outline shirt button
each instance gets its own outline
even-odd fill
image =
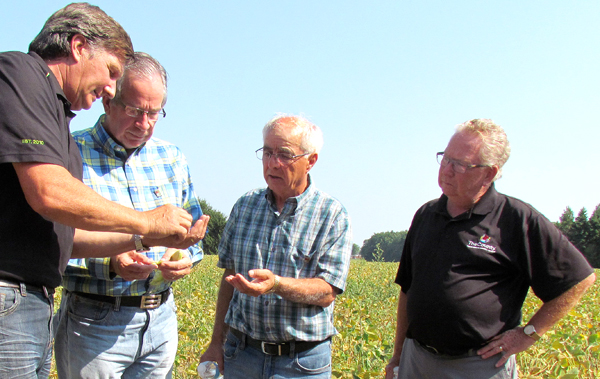
[[[269,327],[267,327],[265,328],[266,332],[270,332],[271,330],[271,328]]]
[[[270,305],[269,304],[269,301],[265,301],[264,304],[266,306]]]

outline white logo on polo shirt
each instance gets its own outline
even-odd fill
[[[468,248],[485,250],[486,251],[490,253],[495,253],[496,251],[496,247],[487,244],[491,241],[491,237],[486,234],[485,234],[480,237],[480,238],[478,242],[476,242],[468,241],[468,244],[466,245]]]

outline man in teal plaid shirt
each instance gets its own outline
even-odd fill
[[[352,244],[350,219],[343,205],[337,200],[316,188],[308,173],[317,161],[323,141],[320,129],[303,117],[282,115],[272,119],[263,129],[264,145],[255,152],[263,164],[263,175],[269,188],[250,191],[239,199],[233,207],[220,241],[218,266],[225,269],[218,297],[214,329],[211,344],[200,360],[217,362],[226,379],[273,378],[331,378],[331,337],[337,333],[333,323],[334,302],[337,295],[343,292],[349,267]]]
[[[57,369],[60,378],[122,377],[151,378],[170,378],[178,344],[177,322],[171,282],[183,278],[203,256],[200,240],[191,245],[180,241],[154,240],[140,236],[112,236],[112,240],[101,241],[97,234],[77,230],[74,254],[85,249],[110,249],[125,242],[133,250],[107,258],[71,259],[63,278],[64,290],[55,345]],[[174,145],[152,137],[156,122],[165,116],[164,106],[167,95],[167,73],[158,61],[143,53],[135,53],[134,62],[126,67],[124,76],[117,84],[117,92],[113,99],[103,98],[105,113],[92,128],[72,133],[82,155],[84,169],[83,182],[106,198],[140,211],[148,211],[165,204],[173,204],[189,212],[203,236],[209,217],[203,216],[183,153]],[[160,246],[179,246],[188,248],[179,251]]]

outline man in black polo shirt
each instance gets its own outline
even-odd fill
[[[579,251],[541,214],[524,202],[496,192],[494,184],[510,154],[510,148],[504,130],[490,120],[476,119],[460,125],[443,153],[437,153],[440,166],[438,182],[443,192],[441,197],[422,206],[415,215],[407,236],[396,280],[400,287],[394,355],[386,368],[386,377],[391,379],[393,368],[399,366],[399,378],[517,378],[515,355],[532,345],[576,304],[595,279],[594,271]],[[521,327],[521,309],[530,286],[544,304],[525,325]]]
[[[0,54],[0,377],[48,377],[50,368],[51,320],[53,309],[52,292],[61,282],[61,276],[71,255],[75,229],[128,233],[97,233],[115,239],[113,254],[134,249],[134,234],[180,242],[187,237],[192,218],[186,211],[170,205],[142,213],[106,200],[81,182],[82,166],[78,148],[70,135],[69,122],[74,116],[73,110],[89,109],[94,100],[103,96],[114,97],[116,80],[121,76],[124,63],[134,54],[130,38],[121,26],[97,7],[84,3],[69,4],[51,16],[30,46],[30,53],[10,52]]]

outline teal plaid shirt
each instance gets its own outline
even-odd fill
[[[249,192],[238,200],[234,206],[222,235],[219,247],[219,267],[234,270],[249,279],[248,271],[252,269],[269,269],[276,275],[295,278],[320,278],[342,291],[344,290],[351,256],[352,244],[350,220],[346,210],[339,201],[320,191],[310,184],[307,190],[299,196],[287,199],[282,212],[278,212],[270,189],[256,190]],[[290,302],[275,294],[265,294],[258,297],[249,296],[234,290],[225,320],[228,325],[256,339],[277,342],[294,340],[301,341],[321,341],[337,333],[333,323],[334,302],[327,307]]]
[[[110,137],[101,124],[103,117],[102,115],[94,127],[72,133],[81,153],[83,162],[83,182],[105,198],[139,211],[148,211],[166,204],[172,204],[186,210],[192,215],[194,222],[200,218],[202,211],[195,193],[186,159],[178,147],[153,137],[138,149],[128,158],[125,149]],[[158,293],[169,288],[170,283],[162,281],[151,283],[157,269],[145,280],[126,281],[118,276],[111,275],[109,271],[110,258],[90,258],[86,259],[71,259],[63,277],[63,286],[66,290],[112,296],[138,296],[148,293]],[[204,257],[200,245],[194,245],[187,250],[195,265]],[[163,247],[153,247],[145,255],[158,262],[167,249]]]

